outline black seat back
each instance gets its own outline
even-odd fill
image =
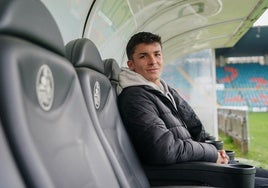
[[[116,176],[104,149],[96,133],[86,107],[79,81],[73,66],[65,57],[65,49],[61,35],[53,18],[43,4],[36,0],[1,0],[0,7],[0,115],[6,137],[11,146],[12,153],[27,187],[49,188],[54,187],[71,188],[88,187],[122,187]]]
[[[104,70],[104,64],[98,51],[93,42],[88,39],[78,39],[68,43],[66,47],[67,55],[76,68],[79,77],[90,116],[92,115],[93,123],[106,149],[111,157],[114,164],[120,163],[120,167],[119,171],[122,170],[124,175],[127,179],[128,185],[135,188],[142,187],[149,187],[148,181],[138,160],[137,156],[129,139],[120,117],[117,105],[116,95],[109,80],[105,75]]]
[[[107,76],[111,83],[117,95],[119,95],[122,90],[122,89],[119,84],[119,76],[121,69],[115,59],[111,58],[110,58],[103,60],[104,64],[104,72],[106,76]]]

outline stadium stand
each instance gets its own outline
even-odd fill
[[[250,108],[259,108],[268,107],[268,65],[260,65],[262,64],[251,62],[253,63],[231,64],[227,65],[223,67],[216,67],[216,75],[217,79],[216,80],[217,84],[224,84],[224,89],[218,90],[217,93],[217,101],[220,106],[247,106]]]

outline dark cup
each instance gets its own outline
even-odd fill
[[[229,158],[229,164],[237,164],[238,163],[235,159],[235,152],[231,150],[227,150],[225,151]]]
[[[228,156],[230,161],[234,160],[235,158],[235,152],[230,150],[227,150],[225,151]]]

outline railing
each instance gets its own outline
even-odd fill
[[[242,153],[247,153],[249,149],[249,139],[248,118],[248,112],[247,110],[227,109],[219,108],[218,111],[218,126],[219,130],[223,132],[225,134],[233,138],[235,144],[239,145]]]

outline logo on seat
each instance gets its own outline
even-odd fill
[[[95,108],[98,109],[99,109],[100,105],[100,97],[101,99],[100,94],[100,85],[98,81],[96,81],[94,86],[93,97],[94,95],[94,100]]]
[[[51,109],[54,97],[54,82],[52,72],[48,65],[44,64],[39,68],[36,81],[36,88],[37,98],[40,105],[43,110],[48,111]]]

